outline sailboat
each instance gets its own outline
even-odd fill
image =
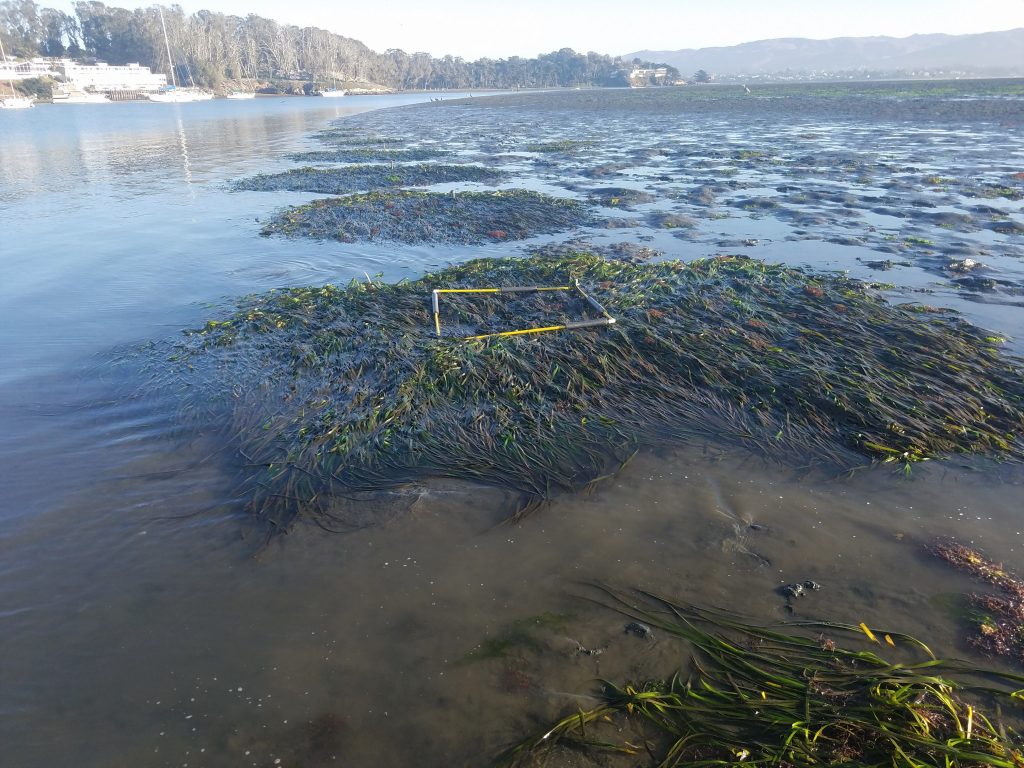
[[[337,88],[337,81],[335,78],[333,87],[320,92],[321,97],[332,98],[342,97],[346,95],[345,91]]]
[[[213,98],[213,93],[193,87],[178,87],[176,79],[174,62],[171,55],[162,6],[158,6],[161,23],[170,70],[172,84],[164,89],[157,92],[148,94],[148,99],[155,102],[170,103],[180,103],[209,100]]]
[[[15,88],[13,78],[9,78],[9,85],[12,92],[12,96],[0,98],[0,109],[17,109],[30,108],[34,106],[34,97],[25,97],[17,96],[17,91]],[[2,42],[0,42],[0,61],[6,62],[6,55],[2,47]]]
[[[230,100],[243,100],[254,99],[256,95],[254,90],[245,91],[236,89],[227,94],[226,98]],[[251,78],[246,78],[247,70],[246,64],[239,60],[238,64],[242,77],[239,82],[249,79],[249,85],[254,88],[257,86],[257,80],[255,77]]]

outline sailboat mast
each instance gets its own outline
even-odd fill
[[[9,75],[9,84],[12,91],[12,96],[17,98],[17,91],[14,85],[13,76]],[[6,66],[7,62],[6,55],[3,49],[2,45],[2,41],[0,41],[0,59]]]
[[[169,65],[172,82],[172,86],[176,89],[177,85],[174,70],[175,69],[173,60],[170,53],[169,42],[164,17],[162,10],[162,6],[158,6],[162,29],[165,42],[165,46]]]

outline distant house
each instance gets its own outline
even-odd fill
[[[656,68],[634,68],[627,74],[627,80],[630,87],[645,87],[651,85],[663,85],[667,84],[668,76],[668,71],[667,67],[660,67]]]

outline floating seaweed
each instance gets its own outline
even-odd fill
[[[969,601],[978,610],[974,617],[975,633],[970,639],[971,643],[988,655],[1009,657],[1024,663],[1024,581],[998,563],[989,560],[978,550],[952,540],[939,540],[928,548],[931,553],[949,563],[955,568],[965,572],[991,585],[1000,591],[1003,595],[981,594],[970,594]]]
[[[771,628],[750,624],[729,613],[692,606],[646,592],[628,595],[605,589],[612,608],[659,631],[659,637],[679,642],[681,670],[667,678],[620,684],[605,681],[596,706],[575,711],[507,750],[499,760],[508,766],[558,764],[566,748],[582,751],[586,755],[642,756],[657,766],[835,766],[994,766],[1016,768],[1024,764],[1024,743],[1003,717],[1001,705],[1017,713],[1016,697],[1024,677],[976,668],[972,663],[937,660],[923,643],[905,635],[830,623],[805,623]],[[852,643],[881,637],[913,659],[892,663],[875,650],[849,650],[836,643],[838,635]]]
[[[535,192],[515,189],[489,192],[453,192],[448,194],[413,191],[373,192],[319,200],[287,209],[273,218],[261,231],[262,235],[281,234],[351,242],[363,240],[386,240],[407,243],[435,243],[467,245],[523,239],[538,234],[558,232],[594,222],[584,205],[570,199],[553,197]]]
[[[993,339],[949,313],[915,305],[892,307],[863,283],[840,275],[820,275],[740,257],[634,264],[579,254],[557,258],[479,259],[397,285],[374,281],[281,290],[242,299],[235,314],[191,332],[179,356],[190,379],[207,370],[216,378],[193,391],[204,404],[219,390],[235,411],[232,431],[251,467],[248,488],[256,514],[279,531],[304,516],[329,527],[338,494],[384,489],[429,476],[453,477],[515,491],[527,507],[560,491],[580,490],[617,469],[640,447],[707,439],[739,446],[790,465],[848,469],[874,460],[904,465],[949,453],[976,452],[1019,460],[1024,454],[1024,380],[1019,359],[1000,354]],[[447,296],[441,313],[447,336],[436,337],[428,298],[434,288],[571,284],[576,280],[619,321],[609,329],[470,342],[463,337],[491,330],[545,326],[562,319],[588,320],[589,306],[557,306],[555,294]]]
[[[321,168],[305,167],[275,174],[261,174],[236,182],[234,188],[240,191],[302,191],[330,194],[339,194],[358,191],[459,182],[470,182],[490,184],[504,180],[505,176],[501,171],[473,165],[420,164],[391,166],[376,164],[372,165],[354,165],[337,168]]]

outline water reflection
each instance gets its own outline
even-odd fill
[[[180,115],[177,118],[179,142],[185,181],[187,186],[191,187],[192,181],[192,176],[188,152],[187,138],[185,132],[184,123]],[[190,196],[194,201],[195,197],[195,192],[190,189]]]
[[[284,153],[314,147],[309,135],[335,117],[380,107],[427,100],[427,95],[353,98],[344,107],[309,98],[220,101],[181,105],[119,103],[60,108],[43,105],[23,116],[0,115],[0,213],[4,221],[0,250],[4,272],[0,287],[0,407],[11,397],[3,387],[60,371],[114,345],[159,336],[198,317],[198,304],[291,282],[338,280],[339,261],[327,255],[336,247],[326,244],[269,242],[259,237],[253,220],[281,204],[268,196],[224,194],[229,180],[262,170],[289,167]],[[393,278],[407,273],[414,256],[384,259],[375,253],[351,267],[357,275],[369,264],[383,264]]]
[[[426,101],[428,96],[406,95],[391,97],[352,98],[343,107],[312,98],[261,98],[246,102],[222,100],[183,105],[124,103],[54,107],[42,105],[24,115],[4,115],[0,123],[0,203],[13,203],[42,195],[64,193],[74,198],[96,193],[94,185],[115,191],[127,185],[144,183],[171,164],[179,164],[181,125],[190,132],[192,140],[190,163],[199,178],[215,177],[234,163],[243,163],[255,157],[277,158],[285,143],[303,142],[306,133],[322,128],[331,118],[386,106]]]

